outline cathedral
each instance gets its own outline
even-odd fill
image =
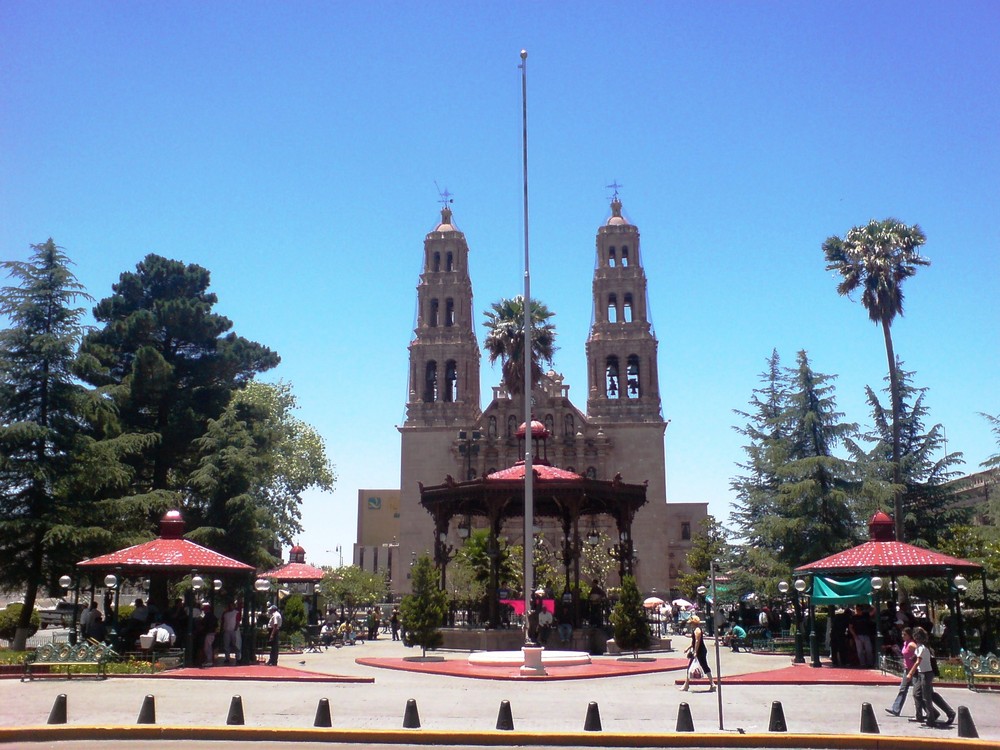
[[[550,370],[533,390],[533,417],[548,430],[547,459],[554,466],[592,478],[609,480],[618,475],[626,482],[647,485],[647,499],[634,521],[634,571],[641,591],[673,593],[678,575],[684,572],[691,536],[707,513],[707,503],[667,503],[664,451],[666,423],[662,414],[657,361],[657,342],[649,318],[647,284],[638,228],[623,217],[621,200],[614,196],[610,216],[597,232],[595,269],[592,283],[593,323],[586,345],[587,379],[586,412],[574,405],[561,375]],[[358,538],[353,561],[365,569],[387,571],[395,594],[407,593],[409,565],[417,555],[431,554],[436,542],[433,520],[420,503],[420,485],[440,484],[447,477],[468,480],[510,467],[524,457],[516,433],[524,414],[522,398],[513,398],[503,382],[494,387],[490,402],[483,410],[480,391],[480,345],[475,333],[476,320],[466,236],[453,224],[451,208],[443,207],[440,222],[424,239],[423,269],[417,287],[417,320],[409,350],[409,383],[405,422],[401,426],[401,480],[399,490],[359,490]],[[521,521],[505,531],[512,540],[522,539],[523,526]],[[610,522],[597,530],[614,535]]]

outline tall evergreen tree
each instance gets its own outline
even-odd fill
[[[940,455],[945,445],[943,426],[938,424],[926,429],[925,423],[928,412],[924,402],[927,389],[915,387],[912,382],[913,372],[904,370],[902,361],[897,361],[897,382],[899,393],[899,480],[902,484],[905,537],[910,543],[938,549],[947,529],[968,522],[968,509],[954,507],[952,488],[947,483],[958,474],[953,468],[962,462],[962,453],[956,452]],[[861,437],[871,446],[867,451],[853,440],[846,441],[864,485],[864,495],[880,506],[884,501],[892,506],[895,495],[895,466],[892,453],[893,427],[891,408],[887,410],[872,387],[866,387],[867,401],[872,411],[873,428]]]
[[[100,301],[94,310],[95,319],[104,326],[86,336],[81,350],[85,356],[81,374],[91,384],[108,387],[114,396],[124,428],[158,436],[158,440],[138,466],[137,491],[180,491],[199,461],[195,441],[205,434],[209,420],[219,418],[229,403],[233,391],[247,384],[255,375],[276,366],[280,358],[266,347],[231,333],[232,321],[212,311],[218,297],[208,291],[210,276],[208,270],[151,254],[138,264],[135,272],[124,272],[113,288],[113,295]]]
[[[759,522],[774,511],[780,482],[777,471],[788,455],[788,444],[786,438],[785,408],[788,396],[788,379],[786,371],[781,367],[778,351],[774,349],[767,361],[767,368],[760,376],[761,386],[753,391],[749,411],[734,410],[737,415],[746,420],[745,426],[733,428],[750,442],[743,447],[748,459],[738,466],[746,473],[732,479],[730,485],[737,497],[731,516],[737,530],[746,543],[753,546],[760,544]]]
[[[6,317],[10,326],[0,331],[0,558],[0,586],[25,589],[23,608],[13,648],[23,648],[39,586],[53,589],[59,576],[69,571],[88,541],[108,537],[97,500],[108,487],[122,487],[130,477],[118,461],[130,451],[125,438],[98,444],[90,434],[91,422],[106,416],[100,395],[91,394],[73,378],[73,367],[82,331],[83,310],[74,304],[87,296],[69,268],[70,260],[52,240],[34,246],[30,261],[2,264],[17,284],[0,290],[0,314]]]
[[[839,422],[843,415],[837,412],[832,377],[812,371],[806,351],[800,351],[797,357],[797,368],[788,371],[790,390],[782,418],[788,458],[776,469],[778,485],[773,512],[760,520],[757,529],[763,546],[772,549],[779,561],[792,567],[847,548],[856,541],[856,525],[853,510],[855,490],[850,463],[834,455],[834,448],[857,429],[855,424]]]

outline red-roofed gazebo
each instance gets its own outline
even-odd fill
[[[168,612],[167,582],[191,575],[223,579],[226,587],[233,591],[249,588],[255,572],[254,567],[183,538],[185,526],[181,512],[171,509],[161,519],[159,538],[103,555],[78,562],[76,568],[89,575],[92,581],[100,579],[101,574],[107,574],[108,587],[112,576],[115,595],[113,608],[116,626],[119,599],[123,581],[130,578],[149,579],[149,600],[161,614]],[[193,648],[190,638],[190,615],[188,615],[187,661],[191,662]],[[246,633],[250,632],[249,610],[245,608],[243,627]],[[245,660],[253,659],[253,648],[244,648],[243,653]],[[213,599],[217,588],[209,583],[206,587]],[[188,611],[195,605],[192,599],[187,604]]]
[[[895,592],[897,576],[924,578],[938,577],[947,579],[954,598],[951,608],[953,620],[951,632],[960,639],[964,648],[964,635],[961,631],[960,609],[957,605],[959,590],[956,580],[961,584],[960,574],[981,574],[984,591],[986,629],[985,640],[987,646],[992,628],[984,568],[980,564],[902,542],[896,541],[893,521],[885,512],[877,511],[869,523],[869,541],[852,548],[798,567],[796,573],[820,578],[841,579],[852,576],[887,577],[891,580],[891,591]],[[890,605],[894,610],[895,600],[890,597]]]
[[[589,517],[606,516],[614,519],[618,533],[618,541],[613,548],[613,554],[619,562],[619,576],[631,575],[634,559],[632,525],[636,512],[646,501],[646,484],[627,484],[619,474],[611,481],[593,479],[550,465],[545,458],[545,441],[549,434],[543,424],[533,420],[530,433],[536,447],[532,467],[535,517],[557,519],[562,531],[562,559],[566,574],[566,589],[573,592],[574,625],[579,625],[578,597],[581,545],[579,519]],[[421,505],[434,517],[435,531],[434,558],[441,571],[442,588],[445,580],[445,569],[453,554],[447,542],[449,527],[453,518],[485,518],[489,531],[491,548],[496,548],[506,520],[524,517],[525,463],[521,460],[512,466],[469,481],[457,482],[449,475],[443,484],[431,486],[420,485]],[[499,624],[496,556],[491,556],[491,578],[489,612],[491,628]],[[527,431],[523,423],[516,433],[523,440]],[[571,569],[575,575],[576,587],[570,585]]]

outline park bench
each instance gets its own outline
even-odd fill
[[[107,678],[107,663],[116,656],[115,652],[103,644],[91,641],[76,644],[62,643],[52,643],[40,645],[25,657],[23,674],[21,680],[32,679],[38,667],[43,667],[46,674],[51,674],[55,667],[61,672],[61,668],[65,667],[67,679],[72,677],[72,667],[96,666],[94,676],[101,680]]]
[[[960,653],[961,660],[970,690],[977,691],[976,681],[980,681],[980,685],[994,681],[1000,681],[1000,657],[992,653],[980,656],[963,649]]]
[[[751,651],[769,651],[774,649],[774,641],[766,627],[759,626],[748,627],[746,638],[740,640],[746,642],[746,648]]]

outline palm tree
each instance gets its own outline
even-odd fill
[[[509,392],[515,394],[523,392],[524,371],[524,297],[519,295],[510,299],[505,298],[493,303],[490,310],[484,312],[486,320],[484,326],[489,330],[484,343],[491,364],[500,359],[503,380]],[[555,326],[547,321],[555,315],[544,304],[536,300],[531,300],[532,384],[538,384],[542,375],[541,363],[551,364],[555,350]]]
[[[839,295],[847,296],[862,287],[861,301],[871,320],[882,327],[888,363],[892,409],[892,455],[895,490],[894,495],[894,519],[897,540],[903,541],[902,487],[900,472],[900,387],[890,328],[895,317],[903,314],[902,282],[916,273],[917,267],[930,265],[930,261],[919,254],[918,248],[926,242],[926,236],[918,225],[908,226],[891,217],[881,221],[872,220],[866,225],[852,228],[843,239],[833,235],[821,245],[827,262],[826,270],[838,271],[842,279],[837,288]]]

